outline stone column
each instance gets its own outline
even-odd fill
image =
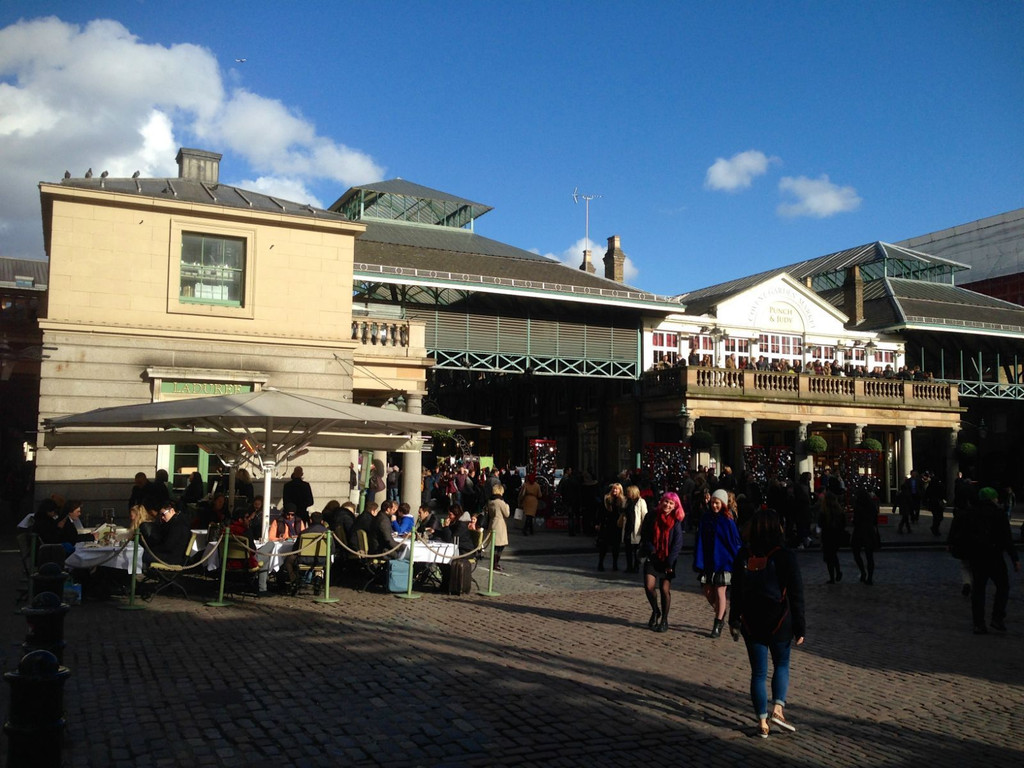
[[[401,500],[411,505],[414,514],[421,502],[422,464],[422,439],[417,437],[410,442],[410,449],[402,452],[403,458],[403,471],[401,485]],[[422,413],[422,396],[406,394],[406,412],[418,414]]]
[[[754,419],[746,418],[743,420],[742,435],[742,446],[745,448],[753,446],[753,425],[756,420]]]
[[[384,489],[374,495],[368,491],[367,496],[368,500],[376,502],[380,506],[387,498],[386,476],[389,468],[387,451],[374,450],[372,460],[372,465],[377,467],[378,471],[383,471],[382,478],[386,479]]]
[[[959,425],[951,428],[948,438],[946,457],[945,490],[945,497],[951,506],[953,502],[955,487],[958,471],[957,448],[958,442]]]
[[[348,464],[355,466],[356,476],[356,484],[350,484],[349,491],[349,500],[358,507],[360,499],[359,472],[359,459],[360,455],[358,449],[348,451]]]
[[[903,431],[903,437],[901,443],[901,466],[902,476],[899,478],[900,484],[908,477],[913,469],[913,451],[912,426],[904,426]]]
[[[851,447],[854,448],[858,447],[863,440],[863,432],[867,425],[860,423],[851,425],[850,431]]]
[[[679,423],[683,430],[684,441],[688,441],[695,431],[695,419],[690,411],[686,410],[685,401],[680,410],[679,419]]]
[[[800,422],[798,426],[795,450],[795,456],[798,474],[802,474],[809,471],[812,475],[811,484],[812,490],[814,486],[813,470],[813,458],[806,454],[803,443],[807,439],[809,429],[811,422]]]

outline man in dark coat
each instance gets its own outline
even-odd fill
[[[308,508],[314,505],[314,498],[309,483],[303,480],[303,468],[298,466],[293,469],[290,481],[283,486],[282,496],[284,505],[293,504],[299,517],[308,523],[309,517]]]
[[[966,531],[961,534],[965,543],[973,581],[971,592],[972,615],[975,634],[986,634],[985,615],[985,594],[987,582],[990,578],[995,586],[995,590],[990,627],[1000,632],[1007,630],[1004,623],[1009,591],[1009,583],[1004,554],[1009,555],[1015,571],[1020,572],[1020,561],[1014,545],[1007,516],[998,505],[998,493],[994,488],[986,487],[978,491],[978,502],[975,508],[964,520]]]
[[[145,550],[143,554],[144,565],[150,565],[156,558],[165,563],[173,565],[180,565],[184,563],[186,555],[185,548],[191,537],[190,523],[187,517],[179,512],[172,503],[166,502],[161,509],[158,522],[150,527],[145,536]]]

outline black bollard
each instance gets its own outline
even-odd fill
[[[35,768],[59,768],[63,763],[61,754],[65,725],[63,698],[63,688],[70,671],[60,665],[56,657],[47,651],[38,650],[24,656],[19,664],[17,671],[5,673],[4,678],[11,687],[9,716],[3,727],[8,739],[7,765]]]
[[[20,609],[29,624],[29,632],[23,645],[23,651],[27,654],[40,650],[48,651],[54,655],[59,663],[63,663],[64,639],[64,620],[69,608],[54,592],[42,592],[34,597],[31,605]]]
[[[62,597],[67,576],[62,567],[53,561],[42,564],[32,576],[33,586],[33,594],[38,595],[44,592],[50,592]]]

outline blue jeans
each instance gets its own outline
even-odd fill
[[[770,652],[774,669],[771,682],[772,702],[784,706],[789,685],[789,664],[791,644],[789,640],[783,642],[775,641],[765,644],[746,639],[746,644],[751,670],[750,694],[755,713],[759,719],[768,719],[768,701],[766,693],[767,666],[768,656]]]

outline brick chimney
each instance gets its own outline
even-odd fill
[[[624,283],[624,266],[626,255],[621,249],[620,236],[614,235],[608,238],[608,248],[603,260],[605,268],[605,277],[620,283]]]
[[[864,308],[864,285],[859,266],[855,265],[847,268],[843,286],[844,296],[844,309],[849,318],[849,326],[857,326],[865,320]]]
[[[593,275],[596,271],[591,259],[592,250],[586,249],[583,252],[584,256],[583,261],[579,268],[580,270],[585,271]]]
[[[219,165],[222,155],[217,153],[196,149],[180,148],[176,158],[179,169],[178,178],[204,182],[211,184],[219,184]]]

